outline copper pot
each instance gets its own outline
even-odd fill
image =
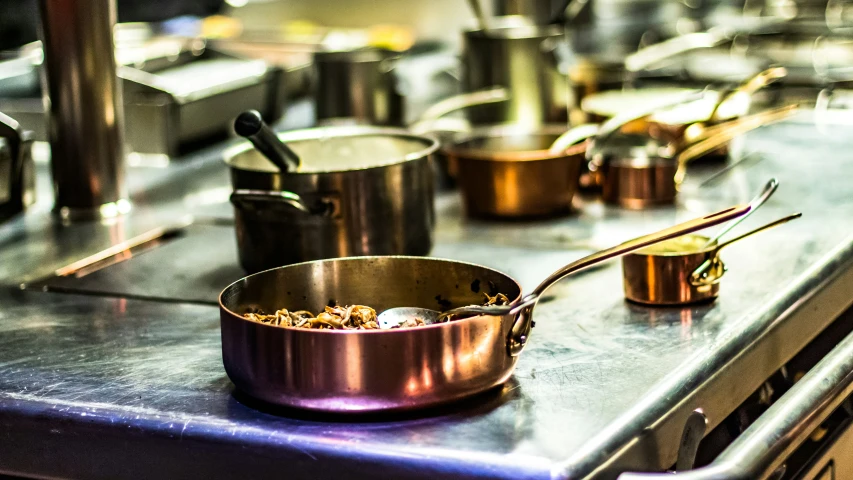
[[[751,207],[739,205],[619,244],[566,265],[549,276],[530,293],[522,297],[520,285],[509,276],[489,268],[456,261],[417,257],[361,257],[323,260],[276,268],[243,278],[227,287],[220,295],[220,311],[223,361],[227,374],[239,390],[269,403],[325,411],[352,412],[411,409],[449,402],[500,385],[509,378],[533,326],[533,312],[537,300],[553,284],[568,275],[653,244],[745,215]],[[315,312],[324,305],[367,304],[379,311],[402,306],[443,310],[483,303],[483,292],[505,294],[511,301],[504,314],[479,313],[466,318],[414,328],[379,330],[320,330],[273,326],[249,320],[241,315],[247,312],[308,309]]]
[[[627,135],[623,134],[610,138],[611,146],[590,163],[596,179],[602,186],[602,196],[605,202],[632,209],[639,209],[674,203],[678,190],[686,175],[688,162],[726,146],[733,138],[762,126],[780,121],[796,112],[796,105],[791,105],[732,120],[723,124],[705,128],[695,134],[694,143],[684,145],[679,142],[664,145],[642,134]]]
[[[531,130],[513,126],[493,127],[477,131],[445,149],[462,195],[467,214],[472,217],[489,218],[499,217],[508,218],[547,216],[570,213],[572,199],[577,191],[586,144],[575,145],[559,154],[549,153],[549,146],[566,130],[565,126],[554,125]]]
[[[669,240],[627,255],[622,258],[624,290],[626,299],[637,303],[660,306],[693,304],[712,301],[718,297],[721,279],[727,270],[720,257],[720,252],[723,248],[752,235],[800,217],[800,213],[787,216],[759,227],[730,240],[720,243],[702,235],[691,234]]]
[[[680,305],[704,302],[716,298],[719,291],[719,282],[699,285],[693,285],[690,281],[691,274],[709,258],[709,254],[715,250],[716,243],[703,248],[710,238],[692,233],[628,255],[622,258],[625,297],[632,302],[653,305]]]

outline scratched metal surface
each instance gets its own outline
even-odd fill
[[[134,215],[113,225],[51,226],[39,211],[0,227],[0,282],[8,286],[0,292],[0,431],[4,452],[0,457],[0,472],[95,478],[154,476],[223,478],[232,476],[310,478],[383,476],[387,478],[525,478],[580,477],[588,472],[589,462],[605,455],[601,448],[645,425],[623,422],[641,405],[659,398],[661,385],[696,374],[702,362],[717,361],[724,345],[768,327],[777,315],[853,258],[853,210],[849,183],[853,179],[852,144],[842,128],[821,130],[802,122],[774,126],[751,135],[745,150],[762,152],[722,175],[716,165],[694,170],[678,208],[631,213],[588,202],[577,216],[541,222],[491,223],[464,220],[454,194],[439,197],[440,220],[433,254],[477,262],[507,271],[529,289],[553,269],[597,246],[605,246],[749,198],[772,175],[781,181],[779,192],[747,224],[753,226],[794,211],[803,211],[803,219],[727,249],[724,257],[730,267],[718,303],[683,309],[649,309],[624,303],[618,262],[558,284],[536,310],[537,327],[512,379],[505,387],[462,403],[418,414],[351,418],[321,416],[260,406],[234,392],[221,366],[217,309],[209,306],[28,291],[15,288],[22,280],[116,240],[192,213],[228,217],[228,207],[217,199],[228,181],[211,152],[179,165],[181,180],[155,174],[156,195],[141,182],[135,189],[140,206]],[[659,399],[674,406],[679,396]],[[202,197],[207,192],[209,202],[186,200]]]

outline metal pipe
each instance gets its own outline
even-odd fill
[[[841,342],[773,405],[707,467],[674,474],[668,473],[623,473],[618,480],[676,479],[691,480],[742,480],[773,477],[782,463],[853,391],[853,333]]]
[[[116,216],[129,208],[124,189],[123,110],[120,85],[117,79],[113,37],[116,15],[115,0],[40,0],[41,34],[44,54],[42,77],[48,114],[48,129],[51,148],[51,165],[55,194],[55,211],[65,218]]]

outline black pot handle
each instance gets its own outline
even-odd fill
[[[5,138],[9,144],[10,153],[13,167],[12,178],[16,178],[20,170],[21,160],[20,162],[21,146],[24,139],[22,131],[19,123],[10,117],[0,113],[0,138]]]
[[[324,197],[315,202],[309,203],[302,197],[294,192],[284,191],[237,189],[230,195],[230,202],[238,208],[260,211],[282,207],[300,212],[307,215],[330,217],[337,215],[340,209],[337,201],[330,197]]]

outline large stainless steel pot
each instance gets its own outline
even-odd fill
[[[508,379],[524,346],[528,343],[536,300],[552,285],[569,274],[667,239],[714,225],[749,212],[749,206],[737,206],[605,249],[558,269],[523,298],[519,284],[509,276],[488,268],[450,260],[393,256],[349,258],[318,261],[274,269],[243,278],[226,288],[220,296],[223,361],[227,374],[240,390],[269,403],[317,410],[351,412],[409,409],[449,402],[500,385]],[[505,313],[483,312],[466,318],[414,328],[379,330],[321,330],[274,326],[249,320],[241,315],[250,312],[273,312],[280,309],[316,311],[329,303],[339,305],[368,304],[379,312],[396,307],[416,307],[445,311],[451,308],[483,303],[483,292],[505,294],[511,301]]]
[[[486,124],[511,123],[535,126],[550,122],[566,121],[569,96],[567,78],[558,71],[554,58],[554,50],[559,42],[565,42],[563,29],[556,26],[537,26],[524,23],[513,17],[492,18],[488,30],[473,30],[464,32],[463,75],[463,84],[465,91],[474,91],[495,86],[507,87],[510,97],[508,102],[467,109],[467,117],[472,123],[481,125]]]
[[[586,148],[586,144],[577,144],[560,153],[549,152],[550,145],[567,129],[563,125],[550,125],[532,129],[516,126],[502,126],[483,128],[460,140],[445,149],[462,195],[467,214],[474,217],[530,217],[556,215],[571,212],[572,199],[577,191]]]
[[[431,158],[438,148],[438,142],[429,137],[413,135],[403,130],[347,126],[290,131],[279,135],[302,159],[303,165],[298,173],[282,174],[247,142],[226,152],[226,161],[231,171],[238,247],[241,265],[249,272],[310,260],[357,255],[425,255],[431,250],[434,224],[434,191]]]

